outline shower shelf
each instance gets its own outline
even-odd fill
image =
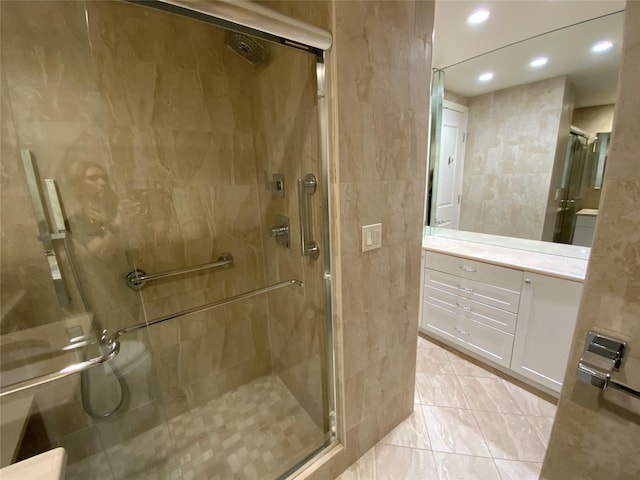
[[[110,335],[105,332],[102,337],[102,343],[107,350],[102,355],[80,362],[69,365],[55,372],[39,376],[16,383],[4,386],[0,390],[0,398],[9,395],[48,383],[108,362],[117,356],[120,350],[120,344],[118,340],[121,336],[161,323],[223,306],[270,292],[292,285],[303,287],[303,282],[296,279],[292,279],[240,294],[231,297],[184,310],[145,322],[123,328]],[[82,346],[86,346],[89,342],[81,341],[65,349],[72,349]]]

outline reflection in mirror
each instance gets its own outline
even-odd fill
[[[428,210],[433,233],[452,236],[450,229],[457,230],[455,238],[464,238],[462,232],[474,232],[488,238],[495,236],[589,246],[590,242],[581,232],[583,216],[595,224],[606,160],[609,135],[612,128],[621,40],[623,12],[618,12],[528,39],[451,66],[444,69],[444,98],[441,125],[431,131],[438,133],[437,152],[432,151],[429,171],[433,184]],[[595,53],[591,47],[604,39],[612,43],[609,49]]]

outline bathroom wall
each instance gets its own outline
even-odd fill
[[[564,76],[505,89],[470,98],[462,198],[460,229],[520,238],[542,239],[547,209],[547,201],[557,148],[568,82]]]
[[[334,40],[330,53],[333,148],[332,153],[332,204],[334,307],[334,323],[336,330],[340,435],[344,448],[326,462],[311,467],[302,477],[323,480],[335,478],[413,410],[422,227],[427,141],[433,2],[331,2],[332,24],[315,23],[332,31]],[[360,226],[378,222],[383,223],[383,248],[365,253],[360,251]],[[301,19],[307,19],[323,8],[321,3],[282,2],[284,12]]]
[[[615,105],[611,104],[592,107],[581,108],[574,110],[572,121],[573,125],[588,133],[590,142],[592,142],[598,132],[608,132],[612,131],[613,118]],[[601,196],[601,189],[595,189],[590,185],[585,183],[582,192],[583,199],[582,202],[583,208],[598,209]]]
[[[469,101],[469,98],[455,93],[447,90],[444,90],[444,100],[447,100],[458,104],[461,105],[467,106]]]
[[[637,451],[637,440],[640,436],[640,401],[614,391],[599,392],[595,387],[576,381],[574,376],[588,330],[595,330],[628,342],[627,357],[620,372],[615,374],[636,389],[640,389],[640,331],[638,327],[640,266],[638,262],[638,234],[640,227],[637,205],[640,200],[640,171],[638,167],[638,150],[640,146],[640,99],[637,94],[637,86],[640,73],[640,2],[626,2],[622,57],[612,141],[596,230],[568,368],[541,476],[545,480],[592,480],[603,478],[630,480],[640,477],[640,458]]]

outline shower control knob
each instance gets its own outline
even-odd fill
[[[271,228],[270,231],[270,235],[273,237],[278,237],[285,236],[289,235],[289,227],[285,225],[286,226],[280,226]]]

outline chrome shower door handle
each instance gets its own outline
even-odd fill
[[[319,256],[319,246],[317,242],[311,239],[311,212],[310,197],[316,192],[317,186],[317,181],[315,175],[309,173],[302,179],[298,179],[297,184],[298,188],[299,210],[301,248],[301,256],[310,256],[312,260],[317,260]]]

